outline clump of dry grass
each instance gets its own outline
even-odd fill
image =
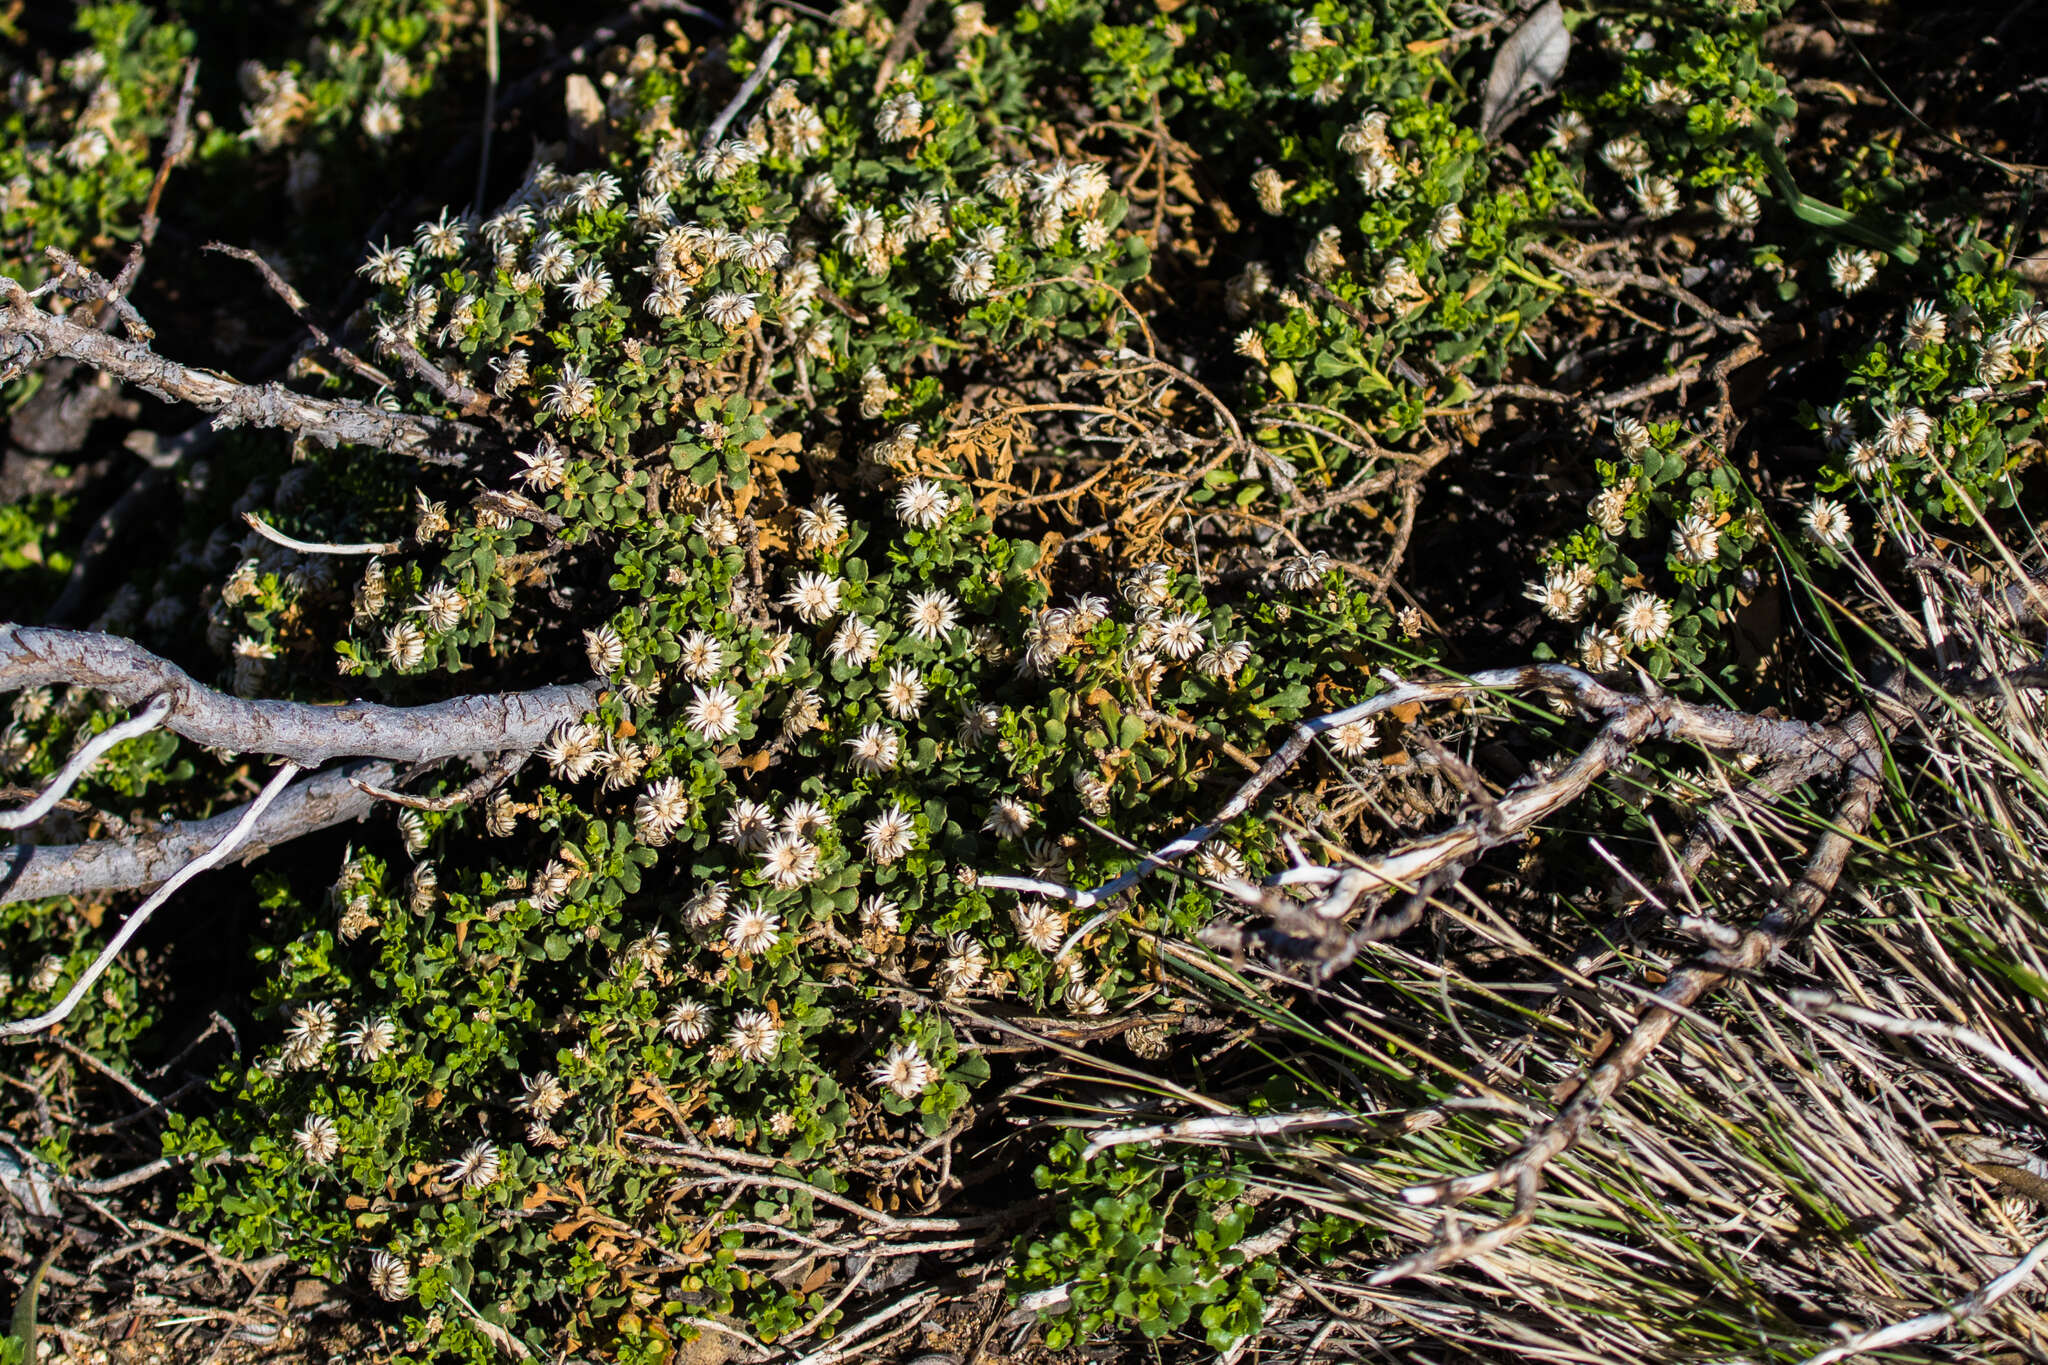
[[[1831,598],[1794,567],[1804,641],[1841,681],[1830,724],[1867,737],[1869,764],[1786,784],[1736,754],[1649,741],[1540,823],[1533,839],[1452,864],[1406,907],[1390,895],[1318,932],[1303,900],[1247,887],[1236,962],[1180,943],[1160,943],[1161,972],[1238,1027],[1198,1059],[1208,1114],[1104,1076],[1114,1117],[1085,1119],[1094,1152],[1173,1166],[1195,1147],[1224,1149],[1270,1225],[1335,1217],[1352,1231],[1323,1263],[1283,1266],[1260,1334],[1235,1354],[1276,1359],[1530,1357],[1547,1360],[1822,1360],[1919,1337],[1944,1358],[2009,1359],[2048,1349],[2033,1269],[2048,1229],[2048,1064],[2042,1040],[2048,976],[2041,952],[2048,880],[2048,766],[2040,702],[2041,547],[2011,545],[1983,523],[1985,554],[1933,539],[1906,505],[1892,503],[1888,560],[1846,559],[1855,593]],[[1523,708],[1484,705],[1423,725],[1435,767],[1469,789],[1463,819],[1483,825],[1505,793],[1470,766],[1489,744],[1556,749],[1548,773],[1588,748],[1586,728]],[[1299,823],[1295,835],[1332,867],[1391,867],[1393,855],[1337,847],[1328,824]],[[1356,959],[1338,973],[1308,935],[1345,938]],[[1418,910],[1429,934],[1384,935],[1374,923]],[[1781,940],[1751,962],[1731,962],[1743,943],[1774,926]],[[1356,807],[1372,809],[1389,778],[1362,770]],[[1588,1104],[1589,1088],[1621,1067],[1606,1103]],[[1713,850],[1692,869],[1687,828]],[[1687,976],[1705,972],[1711,988],[1680,995]]]

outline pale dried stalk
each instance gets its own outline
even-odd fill
[[[290,783],[300,768],[289,762],[282,764],[254,801],[248,806],[226,836],[206,852],[186,864],[131,914],[118,932],[57,1005],[39,1016],[0,1025],[0,1037],[20,1036],[40,1031],[66,1019],[135,933],[186,881],[226,860],[247,837],[265,812]]]
[[[80,749],[35,799],[17,810],[0,813],[0,829],[19,829],[33,824],[54,808],[76,782],[107,752],[119,743],[158,728],[170,710],[169,698],[153,698],[141,714],[119,723],[93,738]]]

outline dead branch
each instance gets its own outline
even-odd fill
[[[402,542],[332,543],[306,542],[287,535],[271,526],[254,512],[244,512],[242,520],[260,535],[274,543],[302,554],[321,554],[343,556],[394,554],[402,548]]]
[[[331,445],[343,443],[365,445],[434,464],[461,465],[468,462],[462,451],[479,446],[485,433],[473,425],[391,412],[350,400],[325,400],[299,394],[279,384],[246,385],[226,376],[180,364],[137,342],[120,340],[43,310],[16,280],[0,276],[0,346],[10,352],[4,368],[16,374],[49,355],[64,356],[128,382],[168,402],[183,402],[213,414],[216,429],[245,425],[288,430]]]
[[[2015,1266],[1956,1303],[1906,1321],[1856,1334],[1838,1345],[1807,1357],[1800,1365],[1831,1365],[1854,1354],[1884,1349],[1928,1337],[1979,1317],[2033,1274],[2048,1255],[2048,1237],[2036,1242]]]
[[[1802,721],[1774,720],[1660,695],[1652,697],[1617,691],[1580,670],[1560,663],[1486,671],[1469,677],[1412,682],[1393,678],[1387,690],[1357,705],[1301,723],[1293,734],[1209,821],[1146,856],[1139,864],[1096,889],[1076,889],[1034,879],[998,875],[981,877],[981,886],[1057,897],[1084,909],[1099,905],[1149,874],[1184,858],[1245,812],[1267,787],[1297,763],[1320,734],[1410,703],[1441,702],[1482,693],[1548,692],[1573,701],[1585,713],[1620,726],[1594,744],[1564,773],[1550,783],[1513,793],[1501,802],[1497,817],[1503,827],[1520,831],[1576,796],[1621,756],[1621,749],[1648,739],[1685,740],[1715,751],[1753,753],[1768,759],[1820,759],[1823,769],[1840,766],[1859,750],[1851,739],[1826,727]],[[1389,857],[1374,869],[1388,890],[1401,889],[1426,872],[1479,850],[1479,830],[1469,822]]]
[[[1450,1233],[1449,1223],[1433,1245],[1377,1271],[1367,1283],[1379,1286],[1410,1275],[1432,1273],[1504,1242],[1532,1222],[1535,1196],[1547,1164],[1580,1141],[1608,1100],[1634,1078],[1679,1020],[1703,996],[1737,974],[1755,970],[1811,925],[1838,881],[1856,839],[1873,815],[1881,785],[1876,758],[1863,752],[1854,756],[1832,826],[1817,839],[1800,878],[1779,897],[1771,910],[1730,949],[1709,950],[1674,972],[1627,1036],[1587,1075],[1558,1115],[1534,1134],[1513,1158],[1486,1172],[1408,1187],[1401,1194],[1411,1204],[1443,1206],[1513,1185],[1517,1200],[1509,1218],[1480,1237],[1467,1239]]]
[[[131,913],[120,929],[56,1006],[40,1015],[0,1025],[0,1037],[27,1035],[65,1020],[136,932],[185,882],[227,859],[241,845],[300,769],[288,761],[281,765],[256,799],[246,807],[224,837],[206,851],[177,870],[163,885]]]
[[[73,785],[110,749],[121,742],[153,730],[159,726],[168,710],[168,702],[160,697],[152,700],[142,714],[115,725],[93,738],[77,752],[40,795],[19,809],[0,813],[0,829],[20,829],[33,824],[58,804]]]
[[[211,241],[203,249],[241,260],[255,268],[266,284],[304,326],[317,344],[343,365],[380,388],[394,387],[391,377],[336,342],[312,318],[309,304],[278,272],[266,259],[255,251]]]
[[[156,886],[201,852],[219,842],[249,809],[245,804],[208,819],[167,824],[127,838],[97,840],[73,845],[21,845],[0,849],[0,904],[59,896],[138,890]],[[394,780],[395,765],[385,760],[349,764],[294,783],[265,811],[237,851],[244,862],[305,834],[365,816],[377,807],[375,798],[356,789],[351,781],[386,782]]]
[[[238,752],[272,755],[308,767],[341,757],[385,758],[418,763],[444,758],[535,749],[556,725],[579,716],[596,704],[599,684],[552,685],[527,692],[466,696],[418,707],[394,707],[355,702],[340,707],[234,698],[199,683],[175,665],[126,640],[104,634],[0,625],[0,692],[57,683],[90,688],[131,707],[162,695],[171,701],[164,727],[196,743]]]

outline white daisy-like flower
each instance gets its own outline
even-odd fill
[[[744,234],[740,246],[734,253],[733,259],[744,268],[757,273],[769,273],[786,261],[790,255],[787,239],[781,234],[768,229],[754,229]]]
[[[568,466],[566,453],[544,437],[539,447],[532,453],[519,452],[519,458],[526,467],[517,477],[535,490],[544,492],[559,488],[566,481]]]
[[[1159,624],[1158,649],[1177,661],[1185,661],[1200,652],[1205,640],[1205,628],[1199,616],[1189,611],[1167,615]]]
[[[2027,352],[2038,352],[2048,345],[2048,309],[2027,309],[2023,308],[2006,323],[2001,332],[2016,350]]]
[[[1281,563],[1279,571],[1282,584],[1290,590],[1304,591],[1319,585],[1334,566],[1330,556],[1321,550],[1307,554],[1292,556]]]
[[[1695,511],[1682,518],[1673,531],[1673,554],[1682,563],[1693,565],[1704,565],[1712,562],[1718,557],[1721,532],[1708,515]]]
[[[613,279],[600,262],[592,261],[583,266],[573,278],[561,285],[564,294],[573,309],[580,310],[594,307],[608,299],[613,291]]]
[[[1921,408],[1906,406],[1880,417],[1873,439],[1879,453],[1892,458],[1922,453],[1927,449],[1934,427],[1932,418]]]
[[[738,701],[728,688],[721,684],[708,689],[701,687],[693,688],[694,699],[687,709],[690,728],[707,740],[714,742],[725,739],[736,732],[740,723]]]
[[[293,1135],[294,1144],[307,1161],[316,1165],[327,1165],[340,1151],[340,1139],[338,1129],[331,1119],[321,1114],[310,1114]]]
[[[804,798],[792,802],[785,810],[779,822],[779,827],[783,832],[800,838],[815,839],[833,829],[831,814],[823,804],[815,800]]]
[[[1908,351],[1917,351],[1941,344],[1947,337],[1947,318],[1931,300],[1915,301],[1909,311],[1902,329],[1902,347]]]
[[[1716,190],[1713,203],[1716,214],[1724,221],[1734,226],[1745,226],[1755,224],[1760,216],[1760,201],[1756,193],[1745,185],[1730,183],[1721,186]]]
[[[909,851],[914,840],[914,824],[909,814],[898,803],[890,803],[877,817],[866,824],[864,831],[864,841],[870,857],[877,863],[884,864],[892,863]]]
[[[593,674],[607,677],[618,670],[624,660],[624,642],[612,625],[607,624],[585,631],[586,660]]]
[[[402,245],[394,247],[387,241],[372,250],[357,272],[376,284],[401,288],[408,280],[416,258],[413,249]]]
[[[1836,250],[1827,262],[1830,281],[1845,295],[1854,295],[1876,280],[1879,264],[1878,259],[1872,252],[1859,248],[1842,247]]]
[[[1549,125],[1549,146],[1562,153],[1571,154],[1588,144],[1592,136],[1592,130],[1585,117],[1576,110],[1566,110],[1553,118]]]
[[[1611,671],[1621,663],[1625,648],[1623,640],[1614,631],[1598,626],[1590,626],[1579,636],[1578,647],[1581,663],[1588,671],[1596,674]]]
[[[452,260],[460,256],[466,246],[468,225],[463,219],[452,216],[445,206],[438,218],[432,222],[421,224],[416,231],[414,244],[420,256],[433,259]]]
[[[664,844],[689,816],[690,805],[681,781],[673,776],[655,781],[635,799],[634,820],[636,833],[642,842],[656,846]]]
[[[1619,623],[1621,633],[1631,645],[1643,648],[1651,647],[1664,638],[1670,629],[1672,617],[1669,605],[1651,593],[1636,593],[1629,598],[1623,607]]]
[[[827,573],[801,573],[782,600],[806,624],[818,624],[837,612],[839,608],[842,586],[841,580]]]
[[[856,668],[865,666],[879,652],[879,633],[872,624],[857,616],[850,616],[843,621],[827,647],[828,653],[835,659]]]
[[[397,1039],[397,1025],[389,1016],[379,1016],[373,1019],[360,1020],[342,1035],[341,1042],[350,1049],[355,1060],[362,1064],[372,1063],[387,1054]]]
[[[880,894],[871,894],[861,901],[858,912],[860,922],[863,928],[883,933],[895,933],[901,928],[901,911],[896,902]]]
[[[666,932],[658,929],[645,934],[628,945],[623,956],[623,962],[649,972],[661,971],[672,948],[672,941]]]
[[[1461,241],[1464,233],[1465,221],[1460,207],[1454,202],[1440,206],[1433,215],[1426,236],[1432,247],[1440,252],[1447,251]]]
[[[725,940],[737,954],[751,957],[764,953],[775,944],[781,928],[780,917],[757,902],[734,909],[725,929]]]
[[[786,674],[790,665],[794,638],[792,632],[779,632],[769,638],[760,671],[761,678],[776,679]]]
[[[996,734],[1000,725],[1001,713],[994,705],[982,704],[969,707],[963,717],[957,732],[959,741],[965,747],[974,748]]]
[[[956,628],[959,622],[958,602],[948,593],[940,588],[912,594],[908,610],[909,632],[913,637],[926,642],[936,642]]]
[[[1852,442],[1843,456],[1843,462],[1853,477],[1860,481],[1868,481],[1887,469],[1887,463],[1874,444],[1868,441],[1858,440]]]
[[[1614,439],[1624,452],[1632,457],[1639,457],[1652,447],[1654,439],[1647,425],[1638,418],[1623,416],[1614,419],[1612,425]]]
[[[895,504],[897,515],[904,523],[918,529],[928,530],[941,523],[952,509],[954,498],[937,484],[923,479],[911,479],[899,492]]]
[[[889,677],[881,691],[882,704],[891,716],[899,720],[912,720],[921,713],[928,689],[917,670],[913,666],[900,664],[891,667]]]
[[[1087,217],[1079,223],[1076,230],[1076,244],[1083,253],[1100,253],[1109,243],[1112,229],[1098,217]]]
[[[929,1088],[936,1078],[936,1071],[914,1041],[905,1040],[889,1050],[882,1062],[870,1067],[869,1076],[873,1084],[886,1088],[905,1100],[914,1098]]]
[[[1227,642],[1218,642],[1202,653],[1196,660],[1196,668],[1203,676],[1220,681],[1228,681],[1248,663],[1253,653],[1250,644],[1242,640]]]
[[[691,301],[690,291],[680,276],[669,273],[656,275],[653,287],[643,303],[644,309],[653,316],[663,319],[679,317],[685,312]]]
[[[314,1001],[300,1006],[293,1011],[286,1037],[289,1042],[305,1042],[316,1052],[324,1049],[334,1039],[336,1011],[330,1002]]]
[[[1857,436],[1857,428],[1853,412],[1845,405],[1838,404],[1821,410],[1816,414],[1817,427],[1827,449],[1833,452],[1844,451]]]
[[[517,1109],[544,1121],[554,1116],[569,1102],[570,1094],[551,1071],[543,1070],[530,1077],[522,1077],[523,1093],[513,1106]]]
[[[1614,172],[1626,179],[1644,175],[1651,167],[1651,153],[1642,139],[1633,134],[1624,134],[1604,144],[1599,150],[1598,156]]]
[[[378,1297],[390,1302],[399,1302],[409,1297],[412,1291],[412,1275],[406,1260],[381,1248],[371,1254],[367,1274],[368,1283]]]
[[[1588,503],[1588,513],[1596,526],[1611,537],[1620,537],[1626,530],[1626,506],[1628,493],[1619,488],[1606,488],[1595,495]]]
[[[701,1002],[685,1000],[673,1005],[664,1015],[661,1025],[662,1034],[684,1045],[696,1044],[708,1036],[711,1025],[710,1010]]]
[[[1096,1015],[1106,1012],[1108,1002],[1099,991],[1077,975],[1069,978],[1062,992],[1062,1000],[1068,1010],[1079,1015]]]
[[[541,390],[543,410],[551,415],[573,418],[584,416],[593,410],[597,393],[597,384],[573,364],[565,364],[561,369],[556,380]]]
[[[1808,505],[1802,517],[1802,521],[1810,537],[1819,545],[1832,549],[1839,549],[1848,545],[1853,527],[1847,508],[1840,502],[1816,495]]]
[[[995,260],[988,250],[977,247],[970,247],[959,252],[953,257],[948,287],[949,294],[957,302],[974,302],[986,297],[993,285],[995,276]]]
[[[1676,213],[1681,203],[1678,187],[1669,177],[1658,175],[1636,176],[1631,183],[1631,191],[1643,216],[1653,220],[1668,217]]]
[[[806,840],[786,834],[777,834],[761,852],[762,873],[773,885],[781,889],[792,889],[814,881],[820,872],[818,849]]]
[[[487,1140],[480,1140],[469,1147],[458,1157],[444,1166],[444,1179],[467,1190],[479,1190],[491,1184],[500,1175],[502,1166],[500,1153],[496,1145]]]
[[[923,103],[912,93],[904,90],[886,100],[874,120],[874,130],[885,141],[904,141],[916,136],[923,122]]]
[[[704,305],[705,316],[715,324],[728,331],[738,330],[756,315],[755,294],[732,291],[719,291],[707,298]]]
[[[2001,333],[1984,338],[1979,350],[1976,368],[1976,377],[1980,383],[1990,385],[2001,384],[2014,377],[2018,369],[2010,339]]]
[[[901,743],[900,737],[890,726],[877,722],[866,726],[846,745],[852,752],[852,763],[860,772],[871,775],[887,772],[896,768],[899,762]]]
[[[1012,919],[1021,940],[1040,954],[1049,955],[1056,951],[1065,938],[1068,927],[1067,915],[1051,904],[1042,901],[1021,902],[1012,908]]]
[[[1020,837],[1034,824],[1032,813],[1018,801],[1010,797],[1001,797],[996,801],[984,825],[984,829],[1005,840]]]
[[[426,637],[419,627],[408,621],[401,621],[383,631],[381,652],[392,667],[402,672],[415,668],[424,660],[427,646]]]
[[[1567,566],[1554,566],[1547,571],[1544,580],[1528,583],[1524,596],[1541,606],[1544,615],[1560,621],[1572,621],[1582,614],[1586,601],[1586,588],[1580,577]]]
[[[761,1011],[744,1011],[735,1016],[733,1026],[727,1035],[727,1044],[742,1061],[759,1063],[773,1059],[779,1049],[783,1031],[768,1013]]]
[[[559,724],[537,752],[558,779],[576,782],[587,776],[596,766],[603,748],[603,736],[595,726],[585,721],[573,720]]]
[[[798,543],[806,550],[819,551],[831,548],[845,535],[849,520],[835,495],[827,493],[819,496],[814,505],[799,512],[797,518]]]
[[[941,961],[937,969],[937,979],[943,993],[949,996],[964,994],[980,983],[988,970],[989,956],[986,946],[969,933],[956,933],[948,940],[948,956]]]
[[[694,682],[707,681],[721,672],[725,665],[725,652],[722,644],[716,637],[695,629],[680,642],[678,664],[685,677]]]
[[[438,580],[417,596],[412,611],[422,617],[428,629],[438,633],[446,633],[459,625],[468,604],[465,595],[445,581]]]
[[[576,259],[573,247],[559,232],[550,229],[533,242],[528,254],[526,270],[535,283],[543,286],[557,284],[568,278],[575,268]]]
[[[1375,726],[1370,721],[1356,720],[1337,726],[1328,732],[1329,742],[1340,756],[1348,759],[1357,757],[1377,746],[1379,739]]]

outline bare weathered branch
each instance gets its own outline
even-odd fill
[[[197,743],[240,752],[272,755],[309,767],[341,757],[375,757],[418,763],[444,758],[534,749],[559,724],[593,707],[600,689],[596,682],[545,687],[526,692],[466,696],[418,707],[395,707],[354,702],[339,707],[236,698],[202,685],[176,666],[131,641],[104,634],[0,625],[0,692],[57,683],[93,689],[129,706],[163,695],[172,702],[164,727]]]
[[[462,450],[480,445],[484,432],[472,425],[391,412],[359,402],[308,397],[276,383],[246,385],[220,374],[187,366],[156,353],[145,345],[112,337],[41,309],[16,280],[0,276],[0,345],[11,351],[10,368],[17,371],[49,354],[68,357],[130,383],[166,401],[186,403],[213,414],[216,428],[245,425],[289,430],[329,444],[350,443],[374,447],[430,463],[460,465],[468,462]]]
[[[69,845],[20,845],[0,849],[0,904],[58,896],[139,890],[156,886],[224,837],[247,812],[241,805],[209,819],[171,823],[130,836]],[[375,797],[354,787],[353,782],[387,783],[395,779],[396,764],[382,760],[348,764],[294,783],[271,804],[235,852],[243,862],[306,834],[365,816],[378,807]]]

